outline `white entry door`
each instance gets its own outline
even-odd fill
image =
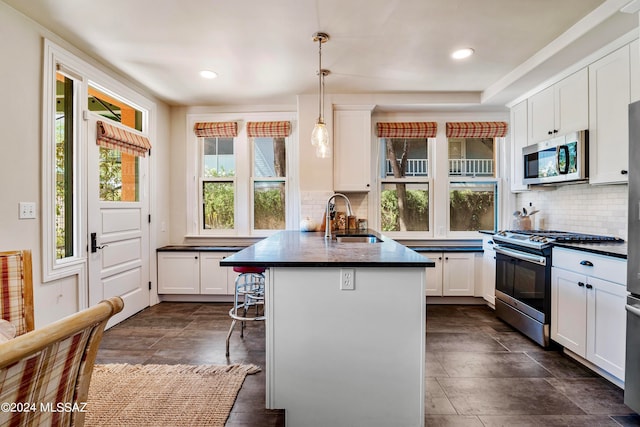
[[[109,326],[113,325],[149,306],[150,299],[149,280],[149,201],[148,158],[122,154],[117,150],[99,147],[96,143],[97,121],[101,120],[115,126],[121,125],[89,112],[88,129],[88,213],[88,236],[89,282],[88,286],[89,304],[93,305],[106,298],[119,295],[124,301],[124,309],[110,320]]]

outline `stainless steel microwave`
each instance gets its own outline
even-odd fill
[[[523,184],[556,184],[566,182],[584,181],[588,179],[588,131],[584,130],[571,133],[522,148],[524,167]]]

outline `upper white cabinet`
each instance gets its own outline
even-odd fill
[[[372,129],[371,124],[371,107],[360,109],[334,110],[334,190],[344,192],[369,192],[371,183],[371,168],[370,161]]]
[[[615,183],[623,183],[628,181],[628,108],[631,98],[630,67],[630,46],[626,45],[590,65],[589,70],[589,117],[590,183],[594,184]]]
[[[527,145],[528,137],[528,124],[527,109],[528,105],[527,101],[522,101],[511,109],[510,115],[511,125],[511,168],[510,179],[511,177],[510,187],[512,192],[527,190],[527,185],[523,183],[524,174],[523,169],[524,168],[522,154],[522,148]]]
[[[529,134],[528,143],[531,144],[570,132],[589,128],[589,86],[588,72],[586,68],[567,77],[550,87],[528,98],[528,128]]]

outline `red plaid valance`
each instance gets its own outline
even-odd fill
[[[507,136],[508,126],[506,122],[446,122],[446,136],[449,137],[474,138],[488,138],[503,137]]]
[[[238,127],[237,122],[197,122],[194,126],[194,133],[199,137],[236,137],[238,133]]]
[[[97,125],[97,139],[96,143],[101,146],[106,148],[115,149],[131,155],[145,157],[151,146],[149,139],[137,133],[132,132],[98,120]]]
[[[437,131],[437,122],[377,122],[377,136],[383,138],[435,138]]]
[[[271,122],[247,122],[247,133],[248,137],[268,137],[281,138],[289,136],[291,131],[291,125],[289,121],[275,121]]]

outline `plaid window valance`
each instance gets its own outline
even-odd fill
[[[194,126],[194,133],[199,137],[236,137],[238,133],[238,126],[237,122],[197,122]]]
[[[507,136],[508,126],[507,122],[446,122],[446,136],[449,137],[472,138],[488,138],[503,137]]]
[[[268,137],[281,138],[289,136],[291,132],[291,125],[289,121],[275,121],[271,122],[247,122],[247,133],[248,137]]]
[[[435,138],[437,131],[437,122],[377,122],[377,136],[383,138]]]
[[[152,148],[148,138],[136,133],[117,127],[101,121],[97,121],[97,139],[96,143],[101,146],[106,148],[115,149],[131,155],[145,157],[147,152]]]

